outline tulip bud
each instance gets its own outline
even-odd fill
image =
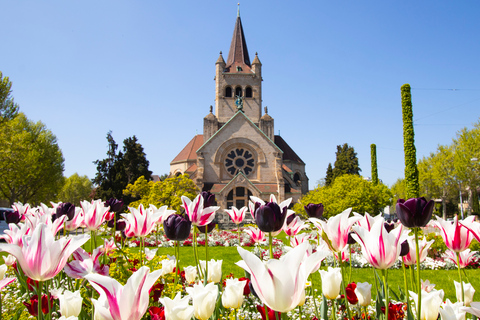
[[[163,224],[165,233],[167,237],[172,240],[181,241],[187,239],[190,233],[191,226],[191,222],[180,215],[176,214],[172,214],[165,220]]]
[[[204,208],[206,208],[214,205],[215,203],[215,195],[211,193],[208,191],[202,191],[201,194],[204,200]]]
[[[355,290],[354,290],[356,295],[358,299],[358,302],[361,306],[366,307],[370,305],[371,303],[371,291],[372,285],[367,282],[363,282],[365,283],[357,283]]]
[[[226,285],[222,297],[222,305],[226,308],[232,308],[236,309],[240,308],[243,302],[244,298],[243,291],[247,281],[241,281],[238,279],[226,279]]]
[[[188,267],[184,267],[186,281],[190,284],[195,282],[197,274],[197,270],[195,266],[186,266]]]
[[[122,211],[124,203],[122,199],[111,198],[105,202],[105,207],[110,207],[110,211],[116,212],[117,213]]]
[[[194,310],[194,315],[197,319],[202,320],[206,320],[210,318],[213,313],[215,309],[218,295],[218,286],[213,283],[208,283],[207,285],[199,284],[193,286],[193,288],[189,287],[186,288],[187,292],[192,297]]]
[[[306,206],[304,206],[304,208],[308,216],[311,217],[321,219],[323,218],[324,207],[322,203],[316,204],[310,203]]]
[[[66,289],[63,294],[59,296],[60,311],[61,315],[67,318],[71,316],[78,317],[81,311],[82,307],[83,299],[81,296],[79,291],[72,292]]]
[[[464,305],[468,307],[473,300],[473,295],[474,297],[475,290],[471,284],[463,282],[463,286],[465,301],[462,301],[462,291],[461,284],[458,282],[454,281],[456,292],[457,301],[462,302],[464,302]]]
[[[328,267],[328,271],[318,270],[321,276],[322,284],[322,292],[327,298],[332,300],[337,298],[340,292],[340,285],[342,281],[341,268],[336,268]]]
[[[73,203],[66,202],[65,203],[61,203],[57,206],[56,211],[56,219],[60,218],[61,216],[65,215],[67,216],[67,220],[70,221],[74,218],[75,214],[75,205],[71,204]]]
[[[417,227],[425,227],[430,220],[431,219],[434,207],[434,201],[432,200],[428,201],[423,197],[419,198],[411,198],[406,201],[403,199],[398,199],[396,206],[397,214],[399,219],[403,225],[410,228]]]
[[[274,202],[269,202],[264,205],[261,205],[255,212],[255,218],[258,228],[262,231],[267,233],[279,231],[282,228],[286,218],[287,209],[285,206],[282,211],[278,204]]]

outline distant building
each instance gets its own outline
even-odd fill
[[[189,174],[200,190],[213,192],[216,196],[217,204],[223,208],[234,206],[240,208],[248,204],[248,200],[251,195],[267,200],[272,193],[280,202],[291,196],[295,202],[301,195],[308,192],[308,178],[305,171],[305,164],[283,138],[274,134],[274,120],[265,106],[262,113],[262,65],[257,54],[251,63],[240,17],[238,13],[228,56],[226,63],[221,52],[216,62],[215,87],[215,110],[210,106],[210,112],[204,119],[203,135],[196,135],[170,163],[170,175]]]

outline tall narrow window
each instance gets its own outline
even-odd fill
[[[229,86],[228,85],[225,89],[225,97],[232,97],[232,88]]]
[[[248,204],[249,199],[252,194],[247,188],[241,187],[236,187],[229,192],[227,196],[227,207],[229,210],[233,206],[237,207],[239,209]]]
[[[241,97],[243,96],[242,89],[241,87],[236,87],[235,90],[235,96],[239,96]]]
[[[252,98],[252,89],[251,87],[247,87],[245,91],[245,97],[248,98]]]

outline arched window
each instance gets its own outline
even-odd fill
[[[178,172],[174,175],[177,177],[182,175],[182,173],[180,172]]]
[[[299,173],[295,173],[294,178],[293,177],[294,182],[298,184],[301,180],[301,177]]]
[[[232,97],[232,88],[229,86],[228,85],[225,89],[225,97]]]
[[[239,209],[247,205],[248,203],[249,197],[253,195],[252,194],[249,190],[243,187],[236,187],[229,192],[227,196],[227,208],[229,209],[233,206],[234,206]]]
[[[236,87],[235,90],[235,96],[239,96],[241,97],[243,96],[242,89],[241,87]]]
[[[245,91],[245,97],[248,98],[252,98],[252,89],[251,87],[247,87]]]

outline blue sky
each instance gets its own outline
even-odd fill
[[[275,134],[280,134],[305,162],[311,189],[324,175],[329,162],[333,164],[337,145],[347,143],[356,149],[363,176],[370,176],[370,144],[376,143],[379,178],[390,185],[403,175],[404,165],[400,87],[405,83],[411,84],[417,153],[418,158],[426,156],[440,144],[450,144],[457,131],[478,121],[480,114],[480,43],[478,39],[480,2],[476,1],[260,1],[241,1],[241,16],[251,60],[257,51],[263,66],[263,104],[275,120]],[[13,82],[13,96],[29,119],[43,122],[56,135],[65,159],[65,177],[76,172],[93,179],[96,171],[93,161],[105,158],[107,149],[106,133],[110,130],[119,146],[126,137],[136,135],[145,150],[152,172],[160,175],[168,172],[170,162],[196,133],[203,133],[203,118],[214,103],[214,84],[215,64],[220,50],[227,56],[237,11],[236,1],[63,1],[0,1],[2,24],[2,43],[0,53],[0,71]]]

